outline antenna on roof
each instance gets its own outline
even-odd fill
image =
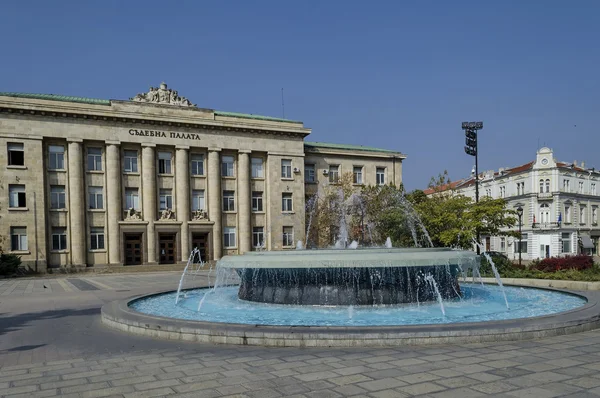
[[[281,96],[282,114],[282,118],[286,119],[285,118],[285,114],[284,99],[284,90],[285,89],[281,88]]]

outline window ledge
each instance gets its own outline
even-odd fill
[[[7,169],[16,169],[23,170],[27,169],[27,166],[23,165],[7,165]]]
[[[68,254],[69,252],[69,250],[68,249],[60,250],[52,250],[51,248],[50,253],[53,254]]]
[[[260,180],[264,181],[266,179],[263,177],[251,177],[251,180]]]
[[[131,171],[132,172],[125,171],[124,170],[123,175],[136,176],[140,176],[140,173],[139,172],[135,172]]]
[[[86,173],[89,174],[104,174],[104,171],[102,170],[87,170]]]
[[[65,169],[48,169],[49,172],[65,173],[68,171]]]
[[[294,181],[294,178],[292,177],[281,177],[281,180],[284,181]]]
[[[227,214],[237,214],[237,211],[227,211],[223,210],[222,213]]]
[[[316,184],[319,182],[315,181],[305,181],[307,180],[303,181],[306,183],[304,184]]]
[[[175,175],[172,173],[157,173],[157,176],[162,177],[172,177]]]
[[[292,215],[296,213],[293,211],[282,211],[282,214],[287,214]]]
[[[258,211],[254,211],[253,209],[252,214],[265,214],[265,211],[264,210]]]
[[[90,249],[89,252],[92,253],[104,253],[108,251],[105,249]]]
[[[206,175],[202,174],[203,175],[189,175],[193,178],[206,178]]]
[[[50,212],[65,212],[65,214],[68,210],[65,208],[61,209],[49,209]]]
[[[28,255],[32,253],[28,250],[11,250],[7,252],[10,254],[17,255]]]
[[[362,186],[365,184],[363,183],[354,183],[351,185],[356,186]]]
[[[228,179],[233,180],[237,178],[234,176],[220,176],[224,179]]]
[[[237,246],[231,247],[224,246],[223,248],[226,250],[237,250]]]
[[[26,207],[10,207],[8,208],[9,212],[12,211],[26,211],[30,210]]]
[[[88,209],[88,212],[103,213],[107,210],[104,209]]]

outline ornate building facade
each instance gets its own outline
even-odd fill
[[[479,191],[480,197],[504,198],[507,202],[507,208],[515,210],[521,206],[523,213],[521,226],[522,240],[510,237],[484,236],[482,240],[487,250],[502,252],[512,259],[517,259],[521,250],[521,258],[527,260],[583,253],[598,255],[600,232],[599,218],[600,200],[600,171],[593,168],[586,168],[584,163],[569,163],[557,161],[551,149],[544,147],[537,152],[535,160],[520,166],[484,172],[479,175]],[[453,182],[449,185],[455,192],[475,198],[475,176],[467,179]],[[436,194],[431,190],[425,190],[426,194]]]
[[[42,94],[0,93],[0,248],[21,256],[24,263],[43,273],[47,267],[173,263],[186,262],[192,248],[199,247],[204,260],[215,260],[227,254],[236,254],[258,249],[281,250],[295,247],[297,240],[304,240],[306,186],[329,182],[322,178],[323,171],[360,170],[362,184],[401,183],[403,153],[366,147],[304,142],[311,131],[298,121],[200,108],[164,84],[127,100],[103,100]]]

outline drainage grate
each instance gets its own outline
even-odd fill
[[[81,291],[86,291],[99,290],[99,288],[83,280],[79,279],[67,279],[67,281],[73,285],[78,289]]]

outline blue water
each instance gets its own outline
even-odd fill
[[[145,298],[132,302],[129,307],[139,312],[165,317],[213,322],[259,325],[328,326],[385,326],[477,322],[523,318],[547,315],[570,310],[584,305],[587,301],[580,297],[568,294],[531,288],[513,287],[504,287],[511,310],[507,310],[501,290],[495,285],[477,285],[461,283],[464,299],[443,302],[447,315],[443,316],[439,304],[431,302],[426,303],[394,306],[364,307],[325,307],[263,304],[239,300],[237,296],[238,286],[220,288],[208,294],[199,313],[197,309],[200,300],[210,289],[196,289],[187,291],[184,298],[175,306],[175,293],[168,293]]]

